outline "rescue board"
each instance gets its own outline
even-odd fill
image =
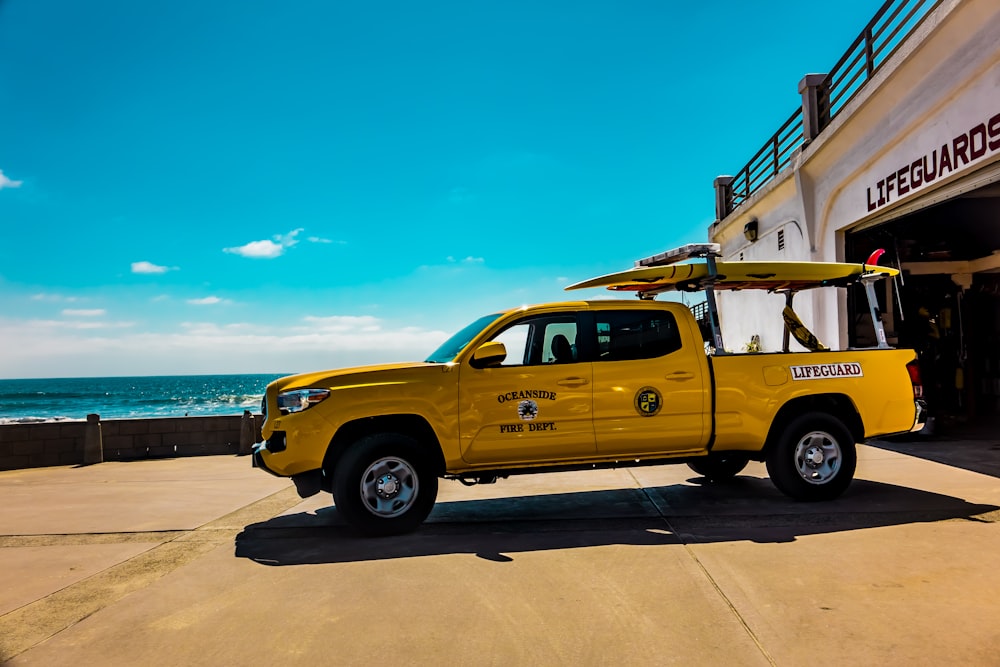
[[[673,264],[661,266],[639,267],[590,279],[568,286],[565,290],[571,290],[603,287],[613,291],[649,292],[680,291],[701,291],[712,283],[715,289],[737,290],[754,289],[773,291],[793,291],[830,286],[846,286],[859,281],[862,276],[873,275],[886,278],[898,275],[897,269],[869,264],[851,263],[777,261],[739,261],[733,262],[717,261],[717,276],[711,281],[707,263]]]

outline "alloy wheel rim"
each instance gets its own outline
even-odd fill
[[[842,465],[842,453],[838,441],[828,433],[821,431],[813,431],[803,436],[796,445],[794,456],[795,467],[802,479],[810,484],[819,485],[826,484],[836,477]]]
[[[392,518],[403,514],[413,506],[419,491],[419,481],[414,467],[405,460],[398,457],[383,457],[370,464],[361,477],[360,489],[362,502],[368,511],[379,518]]]

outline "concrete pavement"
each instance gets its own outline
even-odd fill
[[[729,665],[1000,664],[1000,479],[996,476],[887,449],[860,447],[857,479],[843,499],[823,504],[796,504],[775,491],[757,463],[730,484],[707,484],[684,465],[528,476],[470,488],[443,481],[437,507],[418,534],[373,540],[356,538],[343,525],[325,494],[301,502],[288,482],[250,468],[248,458],[205,457],[2,472],[0,478],[0,657],[16,665],[360,664],[388,660],[413,664],[724,664]]]

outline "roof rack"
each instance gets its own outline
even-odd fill
[[[702,258],[706,260],[709,274],[705,288],[708,313],[712,339],[712,344],[718,353],[724,353],[724,348],[714,287],[714,283],[717,276],[716,257],[721,257],[721,245],[714,243],[704,243],[702,244],[689,244],[672,249],[660,254],[635,261],[635,268],[664,266],[678,263],[688,259],[697,258]],[[654,298],[656,291],[651,291],[647,293],[639,293],[639,298]]]
[[[864,285],[879,349],[888,347],[874,286],[877,280],[898,275],[899,269],[879,266],[878,261],[885,250],[877,250],[863,263],[787,262],[716,262],[722,256],[720,244],[699,243],[681,246],[634,262],[634,268],[570,285],[565,289],[579,289],[604,285],[609,289],[634,291],[638,298],[648,300],[667,290],[705,291],[707,316],[711,337],[710,343],[718,354],[726,354],[723,341],[715,292],[717,288],[738,290],[753,287],[784,294],[787,308],[791,308],[794,296],[799,290],[815,287],[846,286],[860,282]],[[693,264],[679,264],[690,259],[704,259],[704,267]],[[789,333],[786,327],[782,348],[788,351]]]

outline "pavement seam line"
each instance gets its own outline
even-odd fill
[[[770,665],[777,666],[776,662],[753,630],[734,604],[726,594],[712,575],[700,560],[686,540],[680,536],[666,515],[655,501],[649,492],[635,476],[634,471],[630,469],[629,474],[633,479],[637,486],[653,507],[672,535],[676,537],[687,553],[719,596],[725,603],[746,633]]]
[[[166,530],[164,531],[134,531],[91,533],[62,533],[0,536],[0,548],[44,546],[69,546],[103,544],[148,543],[162,543],[191,531],[185,530]]]
[[[252,522],[273,517],[301,502],[293,487],[287,487],[194,529],[174,534],[136,555],[48,595],[0,616],[0,663],[5,662],[47,640],[136,591],[142,589],[231,539],[247,524],[235,525],[239,520],[248,519]],[[209,539],[189,539],[197,533]]]
[[[747,634],[772,666],[778,664],[767,650],[745,619],[708,570],[694,552],[690,545],[686,542],[682,542],[683,547],[700,570],[721,598],[726,604],[742,626]],[[665,520],[668,526],[670,522]]]

